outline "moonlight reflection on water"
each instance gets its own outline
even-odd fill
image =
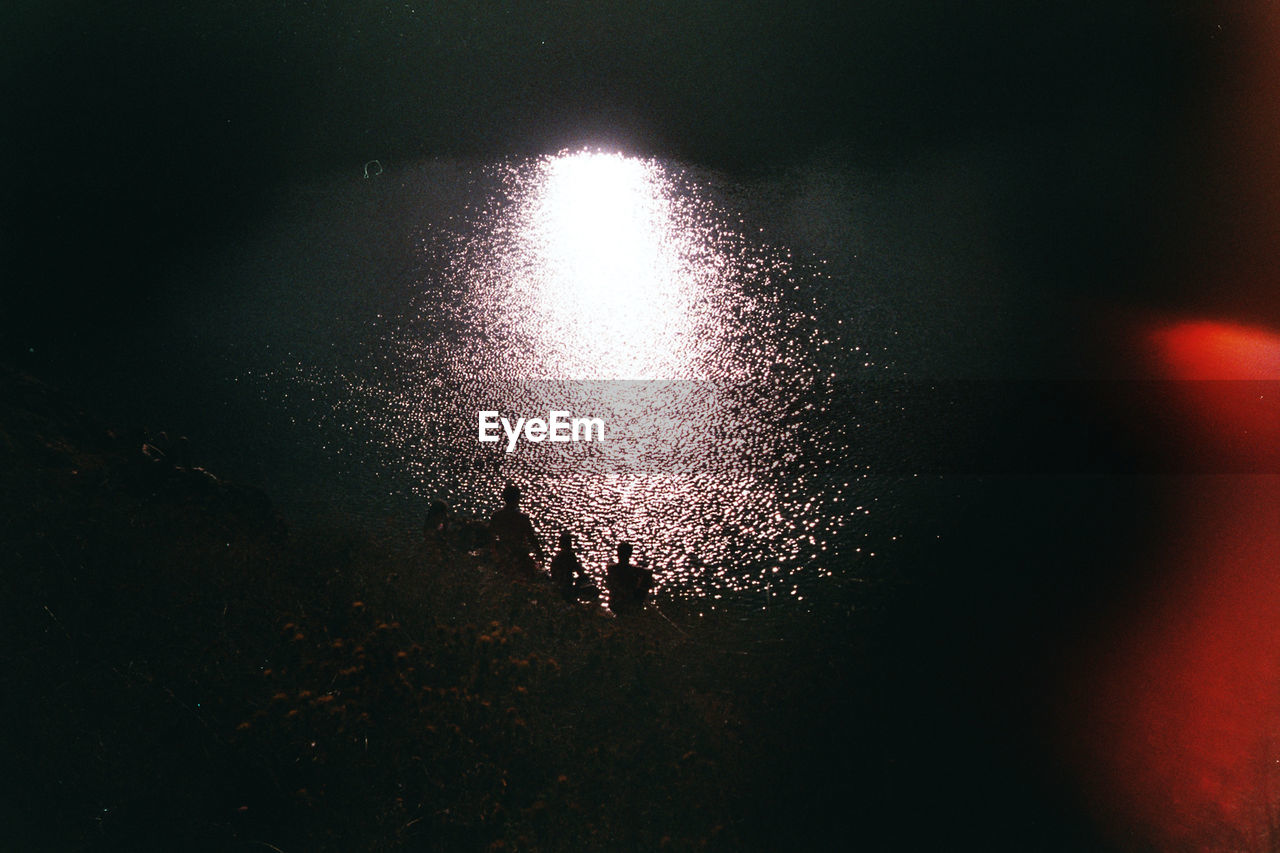
[[[797,326],[809,317],[778,315],[776,290],[792,279],[792,265],[784,251],[748,257],[749,246],[686,176],[657,162],[598,152],[580,152],[510,165],[501,173],[501,186],[477,222],[469,223],[466,256],[467,301],[473,321],[511,357],[508,364],[494,364],[492,351],[481,354],[481,369],[505,378],[564,380],[677,379],[746,381],[769,369],[768,359],[783,355],[769,333],[804,334]],[[751,340],[753,328],[762,336]]]
[[[634,541],[639,559],[656,569],[660,592],[698,597],[750,591],[753,603],[803,596],[805,578],[843,573],[854,556],[837,554],[834,541],[857,502],[860,516],[874,499],[854,500],[846,437],[823,419],[840,353],[825,352],[816,331],[818,274],[782,249],[748,239],[742,219],[716,195],[715,179],[669,163],[590,150],[534,159],[511,159],[466,173],[469,203],[438,221],[402,223],[417,249],[417,269],[403,287],[402,312],[370,325],[354,359],[333,374],[294,378],[331,406],[325,418],[343,431],[334,443],[362,442],[384,469],[383,483],[408,480],[403,489],[422,501],[438,497],[463,512],[488,515],[504,480],[523,485],[526,506],[548,548],[562,528],[575,532],[588,571],[598,577],[619,539]],[[480,444],[476,421],[481,410],[544,419],[552,409],[606,420],[606,442],[572,444]]]
[[[504,277],[511,303],[531,321],[531,336],[537,343],[534,361],[548,376],[605,379],[676,378],[697,362],[698,342],[690,337],[700,291],[709,284],[708,270],[696,254],[697,244],[681,226],[680,213],[656,166],[639,160],[597,153],[580,153],[546,161],[533,192],[518,212],[518,237]],[[516,293],[528,294],[528,305]]]

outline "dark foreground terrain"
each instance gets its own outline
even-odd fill
[[[37,379],[6,369],[0,376],[0,536],[4,554],[0,648],[0,749],[5,757],[3,848],[29,850],[335,850],[849,849],[1078,848],[1079,828],[1053,793],[1020,777],[1016,738],[999,738],[965,706],[967,665],[937,637],[887,628],[886,606],[829,602],[829,612],[797,613],[757,623],[712,610],[701,616],[670,600],[627,620],[555,599],[548,585],[504,579],[461,542],[424,543],[416,519],[389,519],[381,531],[351,530],[339,513],[285,524],[265,495],[197,468],[185,443],[162,435],[109,429]]]

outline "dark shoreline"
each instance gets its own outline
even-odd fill
[[[1049,849],[1073,849],[1087,830],[1044,776],[981,716],[984,704],[951,682],[976,668],[932,634],[910,635],[922,617],[901,620],[902,608],[929,605],[932,593],[907,591],[893,626],[874,608],[830,618],[795,612],[764,637],[751,617],[715,610],[698,617],[672,602],[629,621],[558,603],[547,585],[512,583],[464,552],[426,550],[405,526],[396,546],[323,518],[285,529],[263,493],[147,459],[46,385],[8,370],[0,396],[7,550],[18,556],[6,577],[6,717],[6,752],[12,756],[9,837],[49,850],[279,849],[770,849],[838,845],[853,836],[878,849],[926,849],[946,838],[980,838],[989,827],[988,795],[1017,799],[1016,815],[987,849],[1016,849],[1033,837]],[[926,827],[910,826],[921,809],[935,813]]]

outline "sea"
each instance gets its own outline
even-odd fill
[[[631,152],[587,146],[490,160],[367,161],[287,189],[239,237],[173,269],[143,337],[120,343],[132,366],[100,389],[100,404],[152,429],[188,435],[197,460],[222,475],[263,487],[288,518],[334,518],[377,535],[417,535],[428,507],[438,500],[462,517],[488,518],[506,484],[514,482],[549,554],[562,530],[572,533],[588,574],[600,580],[620,541],[634,544],[637,561],[655,571],[657,600],[735,611],[808,608],[815,600],[851,609],[871,606],[946,542],[964,508],[990,491],[990,444],[1008,418],[998,405],[1018,375],[1046,297],[1029,298],[1003,263],[989,183],[1002,167],[960,158],[872,172],[822,152],[798,164],[740,174]],[[479,420],[486,411],[491,419],[595,418],[604,424],[594,441],[507,440],[480,441]]]

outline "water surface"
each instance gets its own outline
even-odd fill
[[[661,594],[757,606],[803,600],[828,584],[874,580],[876,562],[911,526],[895,516],[915,485],[899,465],[891,477],[875,476],[876,448],[862,430],[901,413],[889,390],[948,337],[903,281],[928,280],[935,291],[959,273],[937,276],[927,267],[890,272],[874,219],[847,171],[812,171],[753,181],[661,160],[588,149],[478,164],[444,161],[390,168],[300,189],[251,242],[231,247],[208,275],[221,286],[197,287],[177,327],[203,350],[229,353],[230,384],[260,407],[244,444],[267,440],[263,473],[287,504],[339,503],[355,518],[418,517],[430,500],[441,499],[461,513],[487,517],[504,482],[516,481],[548,549],[561,529],[576,533],[587,570],[599,576],[619,540],[633,541],[640,561],[656,569]],[[528,418],[559,410],[607,421],[604,443],[481,444],[476,415],[485,409]],[[915,333],[900,338],[896,319],[911,311]]]

